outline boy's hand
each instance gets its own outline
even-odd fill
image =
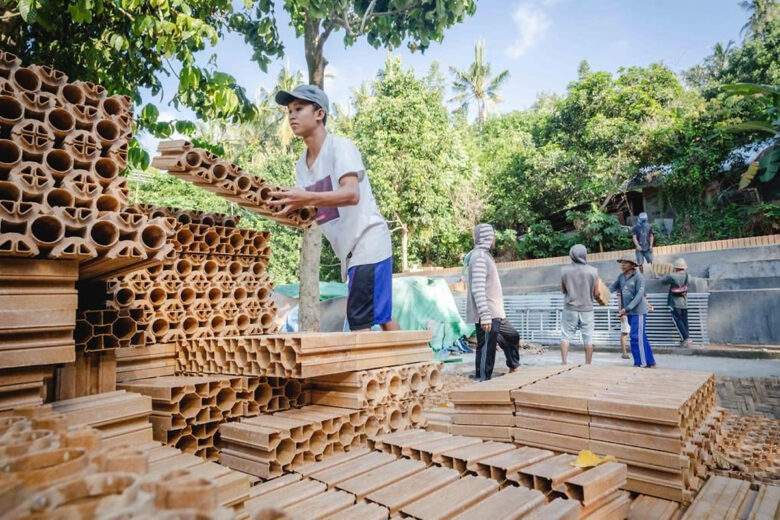
[[[298,209],[309,206],[313,206],[311,193],[299,188],[291,188],[284,191],[271,192],[271,196],[276,199],[270,205],[280,207],[279,214],[286,215]]]

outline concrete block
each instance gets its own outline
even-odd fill
[[[508,476],[508,480],[517,482],[523,486],[538,490],[546,494],[562,486],[564,481],[582,472],[582,469],[571,465],[577,459],[574,455],[562,454],[554,457],[520,469],[518,473]]]
[[[427,465],[433,464],[433,456],[453,449],[482,443],[481,439],[470,437],[450,436],[434,440],[415,443],[405,447],[402,451],[403,456],[422,461]]]
[[[609,501],[597,509],[589,513],[584,513],[584,518],[591,520],[622,520],[626,519],[629,513],[631,505],[631,500],[629,492],[617,492]]]
[[[628,515],[628,520],[672,520],[679,516],[678,512],[680,507],[678,503],[645,495],[639,495],[632,503]]]
[[[576,453],[590,447],[589,440],[586,438],[573,437],[554,433],[546,433],[541,431],[518,428],[512,428],[512,437],[514,441],[520,444],[570,453]]]

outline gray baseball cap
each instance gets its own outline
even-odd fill
[[[329,114],[329,101],[325,92],[316,85],[298,85],[293,91],[280,90],[275,96],[275,101],[280,105],[286,106],[296,99],[308,101],[315,103],[324,110],[325,114]]]

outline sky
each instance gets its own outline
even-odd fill
[[[662,62],[677,73],[700,62],[717,42],[740,41],[739,32],[747,17],[736,0],[477,0],[477,13],[447,31],[442,43],[433,43],[425,53],[413,53],[404,47],[392,51],[421,75],[427,72],[433,61],[437,61],[449,82],[449,67],[466,68],[473,59],[474,43],[480,39],[485,40],[487,57],[495,74],[506,69],[510,75],[501,92],[503,100],[494,110],[502,112],[528,108],[540,92],[565,93],[567,84],[576,78],[578,64],[585,58],[594,70],[616,71],[620,67]],[[255,98],[261,87],[270,90],[281,67],[286,65],[292,70],[306,71],[302,39],[297,39],[281,1],[277,0],[277,21],[286,56],[270,65],[265,73],[251,59],[251,51],[239,35],[228,34],[215,46],[198,54],[203,64],[215,53],[218,69],[233,75],[251,98]],[[345,106],[349,103],[352,90],[375,77],[389,51],[370,47],[363,38],[351,47],[345,49],[341,33],[333,33],[324,47],[328,64],[325,88],[332,102]],[[195,117],[187,110],[178,111],[167,104],[176,89],[175,79],[164,80],[164,97],[144,96],[144,101],[158,104],[163,120]],[[140,137],[142,144],[151,152],[157,144],[149,135]]]

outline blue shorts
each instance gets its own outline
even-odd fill
[[[392,321],[392,282],[393,260],[391,257],[377,263],[353,266],[348,269],[348,285],[347,318],[351,330],[367,329],[375,325],[381,325]]]

